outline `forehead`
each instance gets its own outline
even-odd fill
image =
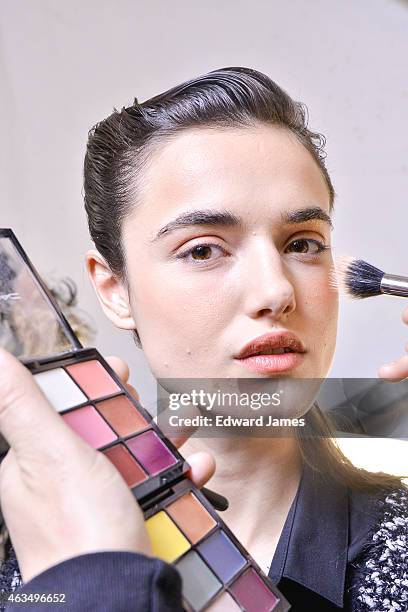
[[[314,205],[329,211],[329,191],[321,171],[311,154],[297,139],[294,134],[281,127],[264,125],[256,127],[231,129],[211,128],[188,129],[176,135],[153,152],[138,189],[139,193],[136,216],[149,216],[150,220],[159,222],[177,213],[196,208],[219,208],[238,209],[241,215],[266,212],[268,216],[301,206]]]

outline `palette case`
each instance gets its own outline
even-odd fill
[[[289,604],[224,523],[204,495],[188,478],[188,464],[172,443],[162,433],[150,414],[129,392],[96,349],[83,347],[54,299],[10,229],[0,229],[0,345],[20,359],[31,372],[45,395],[69,426],[92,447],[105,454],[122,475],[144,512],[146,527],[152,543],[153,555],[175,565],[182,577],[185,609],[192,612],[204,610],[216,611],[284,612],[290,608]]]

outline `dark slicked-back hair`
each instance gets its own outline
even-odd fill
[[[265,124],[283,127],[292,132],[311,154],[320,168],[327,184],[332,208],[334,199],[334,189],[325,165],[325,136],[308,129],[308,113],[305,105],[295,101],[269,77],[258,71],[242,67],[230,67],[213,71],[185,82],[141,103],[135,98],[133,105],[113,113],[90,130],[84,166],[84,182],[85,204],[91,236],[98,250],[102,254],[114,273],[119,276],[123,274],[125,261],[121,241],[121,230],[123,221],[138,202],[138,184],[144,166],[156,148],[184,130],[191,128],[248,128]]]

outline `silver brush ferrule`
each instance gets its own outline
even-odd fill
[[[408,297],[408,277],[401,276],[389,274],[384,274],[380,285],[380,289],[382,293],[388,294],[401,297]]]

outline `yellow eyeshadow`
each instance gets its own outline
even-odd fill
[[[190,548],[190,544],[178,528],[168,516],[165,512],[161,511],[149,519],[145,523],[151,543],[153,555],[169,563],[173,562]]]

